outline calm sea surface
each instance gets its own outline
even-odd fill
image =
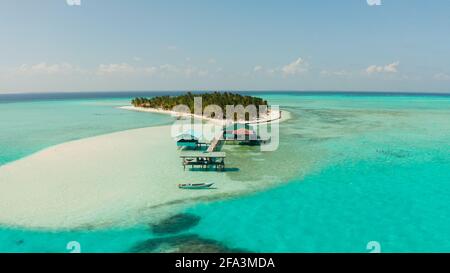
[[[280,148],[284,157],[268,157],[277,168],[277,175],[290,178],[279,186],[228,200],[199,203],[182,212],[180,230],[165,234],[155,233],[146,225],[126,229],[80,230],[76,231],[19,229],[5,225],[0,226],[0,252],[68,252],[66,246],[69,241],[78,241],[83,252],[165,251],[169,247],[195,250],[197,246],[238,249],[255,252],[367,252],[367,242],[378,241],[383,252],[450,252],[450,246],[450,144],[450,95],[330,93],[295,93],[265,92],[257,94],[291,113],[292,118],[280,125]],[[116,107],[128,104],[132,96],[150,96],[156,93],[125,93],[117,93],[0,95],[0,166],[12,162],[50,146],[77,139],[129,129],[170,124],[173,120],[168,116],[120,110]],[[307,171],[292,176],[302,160],[310,166]],[[258,162],[248,162],[255,165],[254,173],[244,174],[250,177],[259,175]]]

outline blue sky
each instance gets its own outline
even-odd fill
[[[0,13],[0,92],[96,91],[135,90],[327,90],[450,92],[450,0],[381,0],[381,5],[368,5],[367,0],[281,0],[97,0],[81,0],[81,6],[70,6],[63,0],[1,0]]]

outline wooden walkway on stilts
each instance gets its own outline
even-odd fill
[[[217,146],[220,144],[221,140],[221,138],[214,138],[211,143],[207,150],[208,153],[211,153],[215,151]]]

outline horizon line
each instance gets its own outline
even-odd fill
[[[27,92],[0,92],[0,96],[17,95],[45,95],[84,94],[110,94],[115,93],[119,94],[134,93],[171,93],[190,92],[194,93],[211,92],[230,92],[243,93],[247,92],[252,93],[264,93],[268,92],[275,93],[319,93],[326,94],[337,93],[348,94],[352,93],[357,94],[395,94],[412,95],[416,94],[423,95],[450,95],[450,91],[387,91],[373,90],[369,91],[365,90],[360,91],[352,90],[282,90],[271,90],[267,89],[263,90],[239,90],[225,89],[221,90],[205,89],[189,90],[191,89],[179,90],[174,89],[170,90],[115,90],[109,91],[105,90],[99,91],[49,91]]]

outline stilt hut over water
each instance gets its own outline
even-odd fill
[[[200,135],[193,130],[189,130],[189,131],[184,132],[179,135],[176,137],[177,143],[177,147],[182,148],[190,148],[194,149],[198,147],[199,145],[199,140],[201,137]]]
[[[246,142],[257,141],[258,137],[257,133],[254,128],[250,125],[249,124],[235,123],[225,127],[223,136],[226,141],[237,141]]]

